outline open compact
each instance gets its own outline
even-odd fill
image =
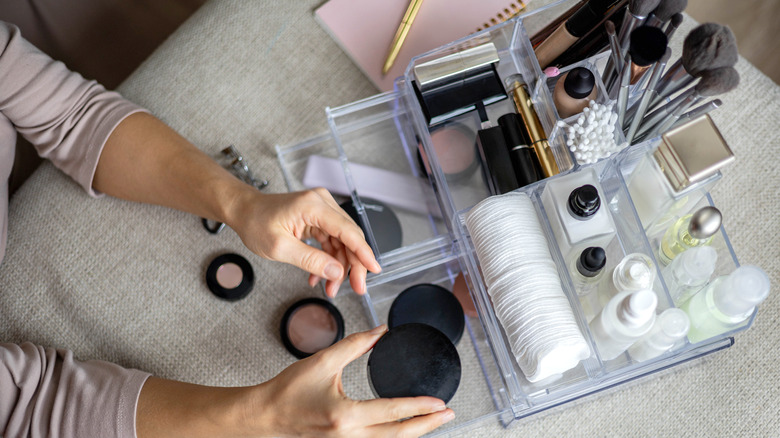
[[[281,338],[285,348],[297,358],[302,359],[332,345],[342,339],[344,335],[344,324],[343,317],[335,306],[326,300],[319,298],[306,298],[295,303],[287,309],[282,319],[280,330]]]
[[[375,254],[385,253],[401,247],[402,243],[402,230],[400,222],[397,216],[389,206],[377,200],[366,198],[361,198],[367,219],[371,226],[373,232],[373,236],[376,241],[376,249],[371,241],[370,243]],[[348,200],[340,205],[364,232],[367,237],[369,234],[365,228],[352,200]]]
[[[206,280],[208,288],[218,297],[225,300],[232,301],[238,300],[247,296],[252,289],[254,284],[254,272],[248,260],[240,255],[232,253],[217,256],[209,265],[206,272]]]

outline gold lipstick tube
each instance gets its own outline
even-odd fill
[[[530,97],[523,84],[518,81],[514,81],[509,89],[515,103],[517,110],[521,117],[531,140],[531,144],[539,160],[545,178],[558,174],[560,171],[550,146],[543,128],[535,111]]]

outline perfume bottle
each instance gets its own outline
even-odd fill
[[[722,216],[720,212],[717,208],[710,206],[699,209],[694,213],[682,217],[672,226],[668,229],[662,238],[659,249],[659,260],[663,265],[667,265],[681,253],[687,249],[707,245],[711,242],[715,234],[720,228],[722,221]]]
[[[541,199],[562,254],[566,260],[571,258],[575,247],[591,246],[604,248],[615,237],[615,226],[611,215],[602,199],[602,191],[596,172],[593,168],[586,168],[579,171],[551,181],[547,184],[542,194]]]
[[[699,246],[684,251],[677,257],[668,266],[663,269],[662,274],[667,285],[671,297],[677,306],[686,301],[695,293],[702,289],[708,282],[716,267],[718,256],[716,250],[710,246]]]
[[[612,271],[612,276],[611,281],[603,282],[599,290],[599,299],[601,306],[605,306],[613,296],[621,292],[653,289],[656,273],[655,263],[650,257],[642,253],[633,253],[625,256]]]
[[[666,310],[657,317],[653,326],[647,334],[633,344],[628,350],[628,352],[634,360],[641,362],[658,356],[668,351],[680,340],[685,337],[689,330],[690,325],[690,321],[686,313],[680,309],[676,308],[671,308]]]
[[[606,361],[613,359],[625,351],[635,342],[646,334],[653,326],[655,319],[655,312],[657,304],[657,295],[651,290],[624,291],[611,299],[598,316],[589,323],[597,349],[602,359]]]
[[[570,269],[571,277],[575,291],[579,298],[584,313],[588,321],[592,319],[598,312],[601,308],[597,291],[600,284],[603,280],[606,262],[606,253],[602,247],[588,247],[570,262]]]
[[[690,342],[695,343],[708,339],[736,328],[750,317],[756,306],[767,298],[770,286],[769,278],[763,270],[753,265],[743,265],[729,275],[721,276],[712,281],[709,286],[695,294],[691,299],[684,303],[681,307],[689,316],[691,325],[688,335]]]
[[[628,183],[629,192],[644,230],[657,229],[668,224],[656,224],[660,220],[672,221],[700,201],[707,191],[721,176],[720,169],[734,161],[733,153],[708,115],[704,115],[665,133],[659,146],[641,159],[632,173]]]

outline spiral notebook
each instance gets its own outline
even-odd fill
[[[315,17],[322,26],[381,91],[392,90],[395,78],[402,76],[411,59],[416,56],[507,19],[523,9],[529,0],[425,0],[422,5],[394,64],[387,75],[382,75],[382,69],[392,40],[410,0],[331,0],[315,10]]]

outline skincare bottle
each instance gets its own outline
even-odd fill
[[[581,112],[588,106],[590,100],[594,100],[597,95],[597,90],[595,86],[595,78],[593,74],[589,69],[582,67],[577,67],[566,73],[557,80],[553,93],[553,102],[560,118],[564,119]]]
[[[653,226],[663,218],[672,221],[681,216],[675,212],[683,212],[700,201],[707,191],[721,176],[720,169],[734,161],[733,153],[708,115],[705,115],[663,134],[660,145],[641,159],[632,173],[628,183],[629,192],[644,230],[659,229]],[[669,223],[658,225],[665,228]],[[648,235],[656,234],[648,231]]]
[[[710,246],[699,246],[684,251],[677,257],[668,266],[663,269],[662,274],[667,285],[671,297],[676,305],[679,305],[687,300],[706,285],[715,269],[718,257],[716,250]]]
[[[628,291],[634,291],[652,289],[655,280],[656,270],[653,260],[648,256],[642,253],[633,253],[625,256],[612,271],[611,281],[603,282],[599,292],[601,305],[603,306],[618,293]]]
[[[765,272],[756,266],[748,265],[743,265],[729,275],[721,276],[712,281],[709,286],[695,294],[691,299],[684,303],[681,307],[689,316],[691,325],[688,336],[690,342],[695,343],[708,339],[736,328],[750,317],[756,306],[767,298],[770,286],[769,278]]]
[[[606,205],[602,200],[602,191],[596,172],[593,168],[586,168],[551,181],[547,184],[541,196],[542,202],[559,246],[562,254],[566,260],[571,258],[574,247],[594,246],[605,248],[615,236],[615,225]]]
[[[688,332],[690,326],[690,322],[686,313],[680,309],[676,308],[671,308],[666,310],[657,317],[651,330],[644,336],[633,344],[628,350],[628,352],[634,360],[641,362],[658,356],[668,351],[680,340],[685,337]]]
[[[624,291],[611,299],[602,311],[589,324],[598,351],[602,359],[606,361],[613,359],[622,353],[651,329],[654,323],[657,303],[657,295],[651,290]]]
[[[661,240],[659,251],[659,262],[666,266],[681,253],[687,249],[707,245],[712,241],[714,235],[720,228],[722,221],[722,216],[719,210],[714,207],[709,206],[699,209],[694,213],[682,217],[672,226],[667,230]]]
[[[599,247],[588,247],[575,257],[571,264],[570,270],[575,292],[581,296],[588,294],[596,289],[603,275],[606,262],[606,254],[603,248]]]

